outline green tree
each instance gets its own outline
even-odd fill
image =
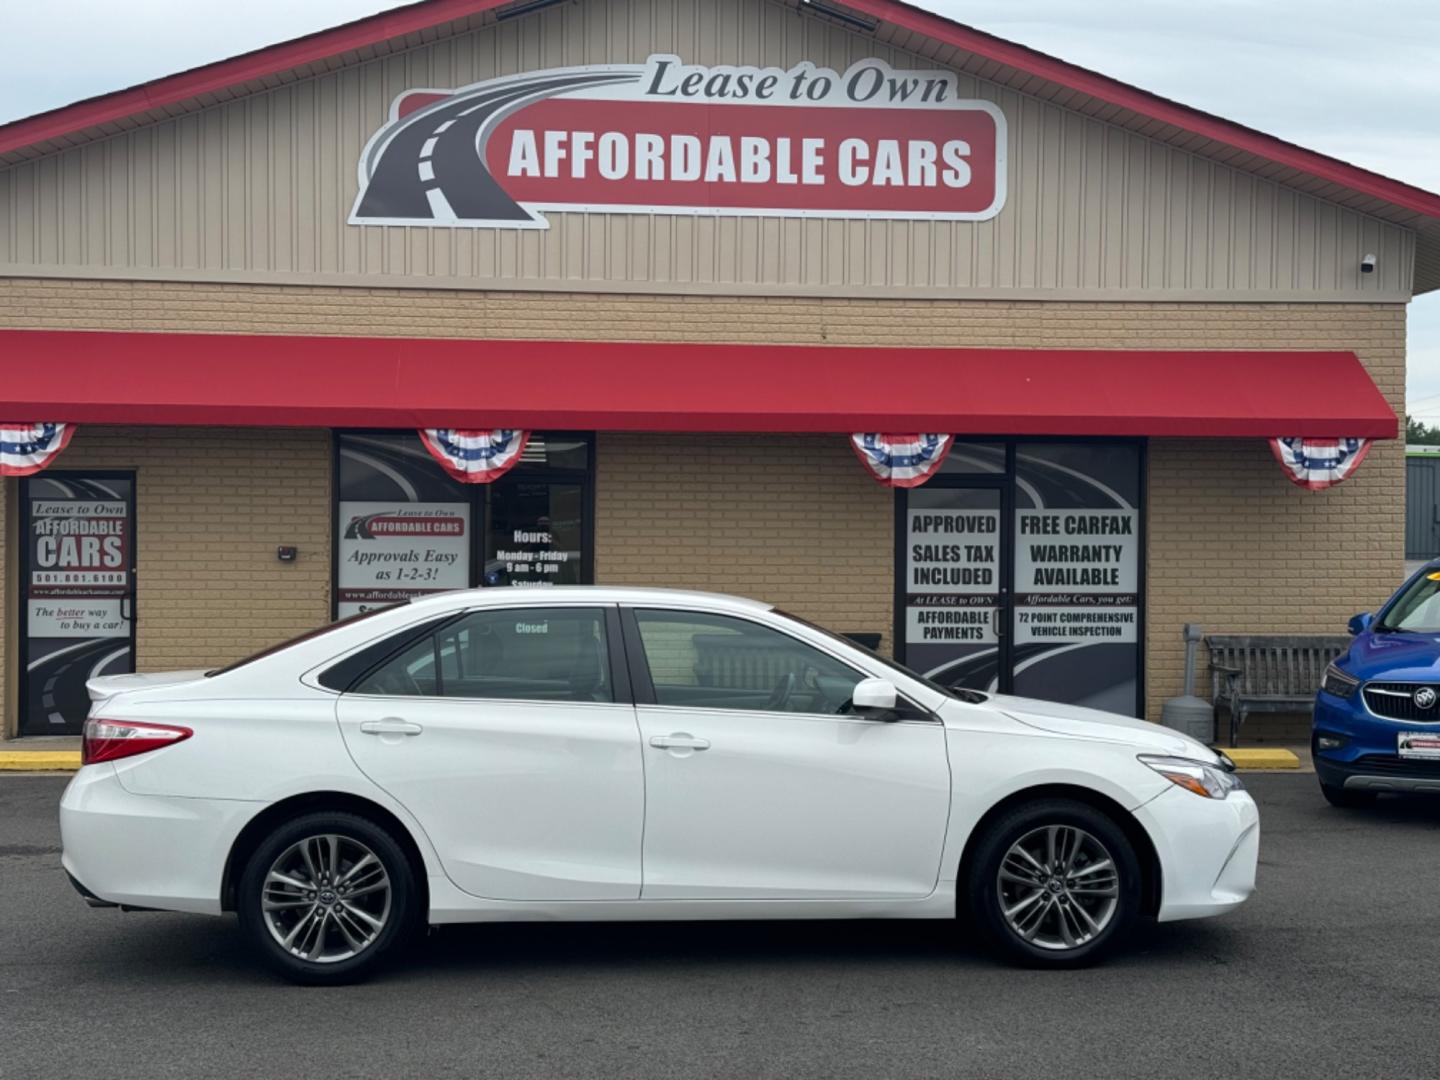
[[[1429,426],[1417,419],[1407,414],[1406,419],[1406,444],[1435,445],[1440,445],[1440,426]]]

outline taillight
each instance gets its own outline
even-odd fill
[[[178,743],[190,737],[193,733],[191,729],[175,726],[112,720],[97,717],[87,720],[83,728],[82,749],[82,764],[86,765],[133,756]]]

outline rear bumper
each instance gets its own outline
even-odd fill
[[[213,914],[221,912],[221,883],[225,861],[237,834],[263,804],[245,801],[180,798],[130,794],[120,783],[111,763],[83,767],[72,779],[61,800],[62,865],[80,893],[93,906],[118,906]]]
[[[119,905],[103,900],[96,896],[73,875],[67,871],[66,876],[75,890],[89,906],[96,908],[113,908]]]
[[[1153,841],[1161,867],[1162,891],[1158,922],[1215,916],[1230,911],[1248,899],[1255,889],[1260,833],[1258,808],[1247,792],[1235,792],[1223,800],[1205,799],[1176,787],[1137,809],[1136,816]]]

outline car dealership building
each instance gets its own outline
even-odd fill
[[[1410,296],[1440,286],[1440,198],[890,0],[429,0],[406,8],[0,127],[0,452],[13,474],[0,486],[0,716],[10,737],[78,732],[91,674],[214,666],[344,614],[440,589],[589,583],[662,585],[750,594],[843,633],[862,634],[935,679],[1148,715],[1180,690],[1185,622],[1216,632],[1332,633],[1391,592],[1403,562],[1405,319]]]

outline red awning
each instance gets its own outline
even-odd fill
[[[750,432],[930,431],[988,435],[1226,436],[1396,437],[1396,416],[1353,353],[1336,351],[1206,351],[884,348],[547,341],[495,341],[0,330],[0,419],[129,425],[355,426]]]

